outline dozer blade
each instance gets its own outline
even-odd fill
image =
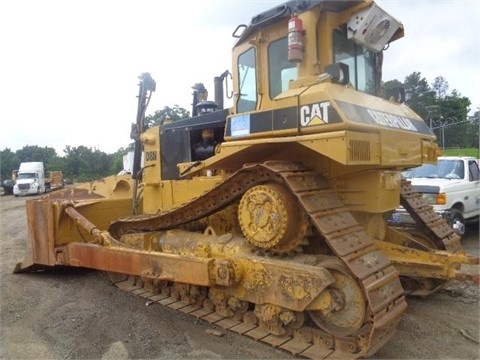
[[[131,214],[132,194],[132,180],[127,176],[111,176],[98,181],[82,184],[77,187],[55,191],[41,198],[26,200],[26,207],[28,230],[28,250],[24,260],[16,265],[13,272],[16,273],[37,271],[43,269],[47,266],[64,265],[58,257],[57,248],[76,242],[84,243],[92,240],[92,233],[85,229],[67,214],[66,209],[73,207],[89,218],[93,219],[100,229],[107,229],[110,223],[120,217]]]
[[[25,259],[21,262],[17,263],[13,271],[13,273],[18,273],[35,272],[38,268],[39,270],[39,265],[36,265],[33,261],[33,255],[31,251],[28,251],[25,257]]]

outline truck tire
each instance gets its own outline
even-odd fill
[[[450,210],[450,214],[448,222],[453,229],[459,236],[463,236],[465,232],[466,226],[465,221],[462,214],[460,210],[454,208]]]

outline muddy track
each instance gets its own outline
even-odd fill
[[[410,182],[406,180],[402,180],[401,185],[400,203],[407,211],[421,229],[435,244],[437,249],[446,250],[452,252],[456,252],[461,249],[460,238],[447,223],[445,219],[441,218],[438,214],[433,211],[433,207],[427,204],[422,195],[416,192]]]
[[[314,172],[297,163],[285,162],[268,162],[263,164],[250,166],[239,171],[224,182],[201,197],[167,213],[155,215],[134,216],[122,219],[112,224],[109,230],[116,238],[123,233],[135,231],[155,231],[172,228],[209,215],[223,208],[237,199],[247,190],[253,186],[270,182],[280,183],[288,188],[296,197],[316,229],[323,237],[331,250],[361,285],[365,301],[366,315],[364,322],[355,333],[342,336],[327,333],[316,328],[304,327],[296,330],[290,338],[280,338],[257,326],[246,330],[247,334],[260,334],[252,336],[274,346],[279,346],[288,351],[309,358],[352,358],[369,356],[379,349],[393,334],[397,323],[406,306],[398,273],[387,258],[376,247],[372,239],[356,221],[335,193],[330,190],[327,181]],[[219,315],[208,314],[197,316],[209,322],[223,321],[230,326],[229,318],[224,318],[214,321]],[[232,329],[247,329],[252,324],[247,320],[235,320],[243,322],[232,325]],[[158,295],[151,294],[152,301],[169,302],[175,299],[159,299]],[[177,300],[169,307],[178,306],[188,309],[188,305]],[[142,290],[135,287],[131,288],[120,283],[120,287],[130,289],[135,292]],[[198,309],[192,311],[192,315],[196,316],[205,311]],[[209,309],[213,314],[214,309]]]
[[[9,359],[171,359],[294,359],[293,355],[232,331],[228,331],[192,316],[186,316],[183,312],[159,307],[156,303],[146,306],[151,301],[122,290],[112,285],[104,272],[74,269],[56,269],[43,273],[15,275],[10,274],[16,263],[24,258],[27,242],[25,200],[38,197],[19,198],[12,196],[0,196],[0,232],[2,242],[0,288],[0,359]],[[426,298],[407,297],[408,307],[401,318],[394,335],[373,357],[380,359],[479,359],[479,331],[480,327],[479,288],[476,284],[453,282],[444,289]],[[467,233],[462,239],[462,245],[469,255],[479,255],[478,223],[467,225]]]

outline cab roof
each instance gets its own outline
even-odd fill
[[[266,26],[281,20],[282,19],[291,17],[293,13],[300,14],[322,4],[324,8],[330,11],[339,12],[365,2],[365,0],[356,1],[346,0],[305,0],[301,1],[297,0],[291,0],[261,13],[253,17],[250,23],[239,37],[237,45],[243,42],[259,29]]]

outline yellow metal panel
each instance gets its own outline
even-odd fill
[[[347,153],[346,136],[345,132],[336,132],[336,134],[330,133],[328,137],[318,137],[315,139],[306,139],[302,138],[299,142],[301,144],[308,148],[309,148],[320,154],[324,154],[328,157],[340,163],[345,164],[347,161]]]
[[[107,230],[111,222],[121,217],[132,215],[132,201],[129,197],[122,199],[102,199],[98,201],[92,201],[76,204],[75,208],[83,216],[91,221],[101,230]],[[47,204],[54,209],[55,217],[55,234],[54,236],[55,246],[63,245],[74,242],[85,242],[91,238],[91,235],[77,225],[72,219],[62,212],[62,205],[58,202],[51,202]],[[50,221],[48,218],[44,221]]]
[[[149,129],[143,134],[142,139],[144,146],[144,171],[143,176],[146,186],[158,186],[161,179],[161,157],[160,150],[159,127],[157,126]]]
[[[319,75],[322,70],[319,68],[318,53],[318,49],[319,43],[317,37],[317,24],[321,8],[317,7],[308,12],[302,13],[298,16],[303,22],[305,32],[304,37],[304,60],[298,64],[298,74],[299,78],[311,75]]]
[[[215,176],[209,177],[204,176],[200,177],[197,177],[191,180],[172,181],[173,203],[173,208],[183,203],[190,201],[194,197],[199,196],[204,193],[211,189],[223,180],[220,176]]]
[[[163,211],[163,209],[172,207],[172,199],[171,182],[166,181],[156,186],[147,186],[143,188],[143,212],[148,214],[152,214]]]
[[[378,134],[353,132],[349,131],[338,131],[336,132],[330,132],[322,136],[320,134],[316,136],[302,137],[299,143],[344,165],[369,164],[380,164],[380,142]]]
[[[148,186],[144,188],[143,208],[145,213],[153,214],[159,212],[168,211],[199,196],[212,188],[223,180],[223,177],[219,176],[201,176],[188,180],[177,180],[162,181],[156,186]]]
[[[400,194],[400,184],[401,176],[400,172],[373,170],[359,173],[354,176],[350,176],[332,179],[331,181],[335,189],[345,204],[350,210],[363,211],[370,213],[382,213],[394,209],[399,206]]]
[[[382,142],[381,165],[407,165],[405,166],[419,165],[422,163],[421,152],[421,139],[417,136],[413,136],[409,133],[398,131],[399,132],[385,131],[381,131],[380,135]]]

